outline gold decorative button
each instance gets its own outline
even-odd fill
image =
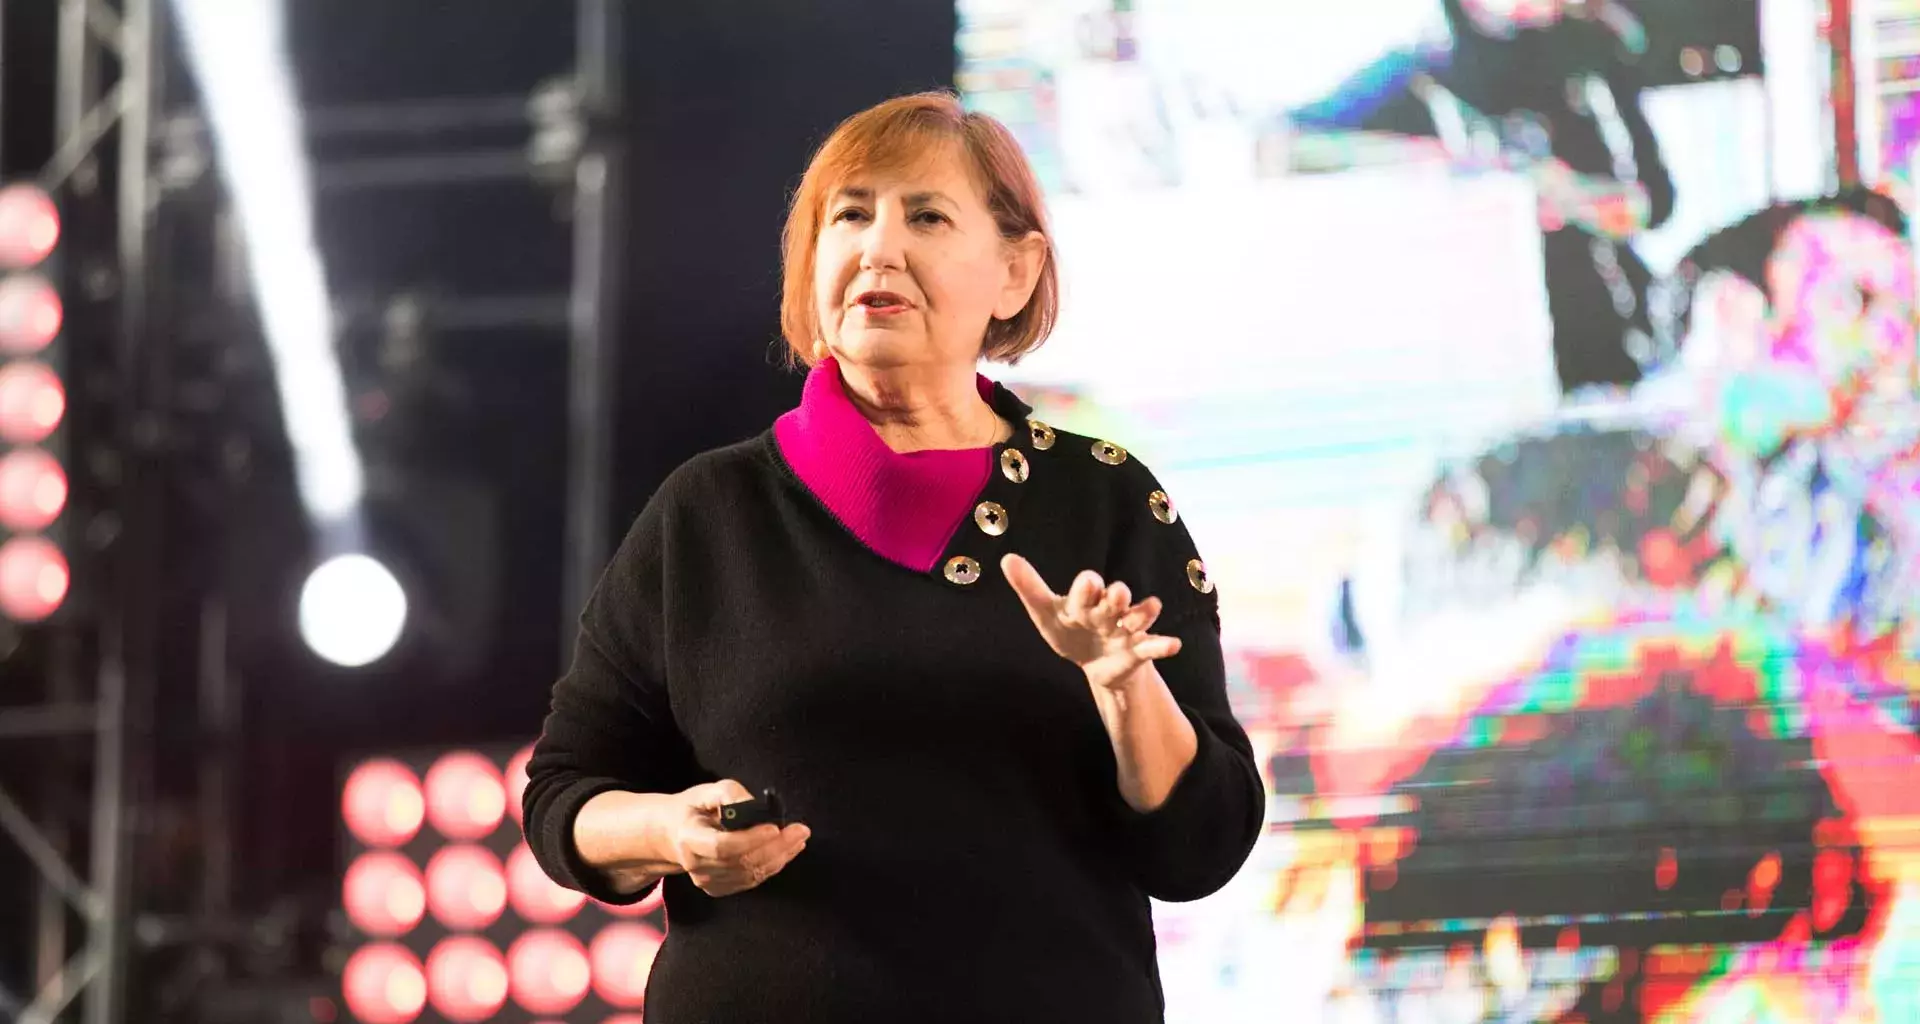
[[[1178,513],[1166,492],[1162,490],[1156,490],[1149,495],[1148,500],[1149,508],[1156,519],[1165,524],[1174,524],[1178,518]]]
[[[1198,558],[1189,561],[1187,565],[1187,574],[1190,585],[1198,592],[1204,594],[1211,594],[1214,589],[1214,584],[1208,575],[1204,563]]]
[[[1028,424],[1033,447],[1037,451],[1046,451],[1052,448],[1057,440],[1055,430],[1043,422],[1029,419]]]
[[[1023,483],[1028,479],[1030,472],[1030,466],[1024,454],[1017,449],[1009,448],[1003,451],[1000,461],[1003,474],[1011,481],[1015,483]]]
[[[1102,441],[1096,441],[1092,447],[1092,454],[1099,461],[1107,465],[1118,465],[1126,461],[1128,454],[1124,448],[1110,442]]]
[[[952,583],[963,586],[971,585],[979,580],[981,575],[981,565],[975,559],[965,556],[956,556],[946,563],[944,569],[945,578]]]
[[[980,529],[989,536],[999,536],[1007,532],[1009,522],[1007,510],[999,504],[991,501],[983,501],[974,509],[974,520]]]

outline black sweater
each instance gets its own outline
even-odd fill
[[[1160,1021],[1164,1010],[1148,899],[1191,901],[1220,889],[1242,866],[1264,821],[1265,795],[1247,737],[1228,709],[1216,599],[1184,525],[1151,500],[1160,487],[1142,464],[1086,437],[1033,425],[994,451],[994,472],[979,499],[1003,506],[1007,531],[993,537],[969,518],[932,573],[918,573],[875,555],[821,505],[785,464],[771,434],[696,457],[671,476],[636,520],[584,612],[572,668],[557,682],[525,794],[527,837],[542,866],[559,882],[611,903],[630,903],[580,860],[570,835],[581,805],[602,791],[674,792],[721,777],[780,790],[788,816],[811,827],[808,849],[756,890],[711,898],[680,874],[664,881],[669,933],[652,971],[645,1018],[666,1024],[955,1021]],[[1157,664],[1199,736],[1198,754],[1163,807],[1141,815],[1120,798],[1114,753],[1083,674],[1044,644],[997,567],[1006,551],[1027,556],[1057,593],[1087,567],[1167,604],[1155,632],[1183,639],[1182,653]],[[1002,388],[992,399],[1001,416],[1023,425],[1030,410]],[[978,564],[977,578],[947,572],[952,558]]]

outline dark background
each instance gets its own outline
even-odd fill
[[[402,291],[461,298],[565,292],[570,268],[565,195],[530,181],[451,184],[322,195],[316,219],[331,290],[348,306],[377,312],[343,317],[338,338],[368,469],[372,539],[410,585],[420,627],[386,663],[356,673],[325,668],[302,647],[292,613],[312,543],[297,501],[263,348],[249,310],[221,301],[217,187],[212,181],[171,198],[155,260],[163,334],[187,381],[216,397],[183,414],[182,434],[196,439],[170,482],[168,585],[160,595],[165,636],[152,735],[153,766],[137,846],[143,906],[184,904],[205,844],[193,825],[194,649],[201,596],[223,591],[232,603],[234,668],[243,686],[244,742],[230,778],[237,795],[236,905],[245,914],[291,904],[308,917],[335,901],[337,771],[366,752],[533,738],[562,652],[560,590],[566,459],[566,334],[536,326],[427,330],[420,350],[397,360],[379,328],[378,306]],[[616,468],[610,519],[620,533],[671,469],[694,453],[756,434],[797,400],[800,378],[782,367],[777,325],[780,232],[786,201],[811,151],[841,117],[896,93],[952,85],[956,23],[952,0],[702,0],[626,6],[627,265],[621,277]],[[304,107],[524,92],[571,67],[575,27],[572,3],[457,3],[423,0],[293,0],[289,36]],[[8,177],[31,175],[50,152],[55,6],[50,0],[5,5],[5,168]],[[0,898],[0,981],[17,990],[27,982],[21,893],[10,883]],[[0,785],[36,787],[41,748],[0,751]],[[315,140],[321,179],[331,156],[363,156],[409,141]],[[166,87],[168,109],[190,112],[192,85],[176,68]],[[0,842],[0,878],[27,878],[12,849]],[[35,673],[30,643],[6,674]],[[66,814],[85,822],[81,788]]]

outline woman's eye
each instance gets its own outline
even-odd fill
[[[864,211],[857,208],[845,208],[835,214],[833,221],[836,223],[845,221],[849,222],[864,219],[866,215]]]
[[[934,211],[919,211],[914,215],[913,219],[916,223],[927,224],[937,224],[944,223],[947,219],[944,215]]]

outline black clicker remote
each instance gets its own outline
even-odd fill
[[[719,810],[719,826],[723,831],[742,831],[767,823],[785,825],[779,796],[771,787],[763,790],[760,797],[737,803],[722,805]]]

